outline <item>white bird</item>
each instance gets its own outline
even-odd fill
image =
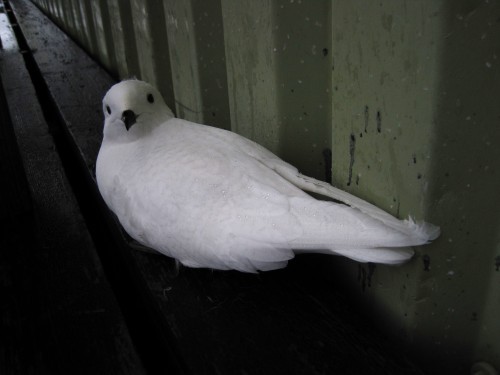
[[[176,259],[187,267],[204,267],[222,270],[234,269],[245,272],[267,271],[285,267],[298,251],[337,254],[362,262],[397,264],[410,260],[414,252],[408,247],[425,244],[439,236],[440,228],[424,222],[416,224],[412,219],[401,221],[371,204],[321,181],[303,175],[295,168],[256,143],[232,132],[175,118],[158,91],[147,83],[137,80],[127,80],[114,85],[103,98],[104,123],[103,138],[96,165],[96,174],[99,190],[108,207],[113,211],[128,234],[141,244]],[[317,193],[344,203],[316,200],[304,191]]]

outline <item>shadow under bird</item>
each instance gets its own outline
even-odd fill
[[[429,223],[400,220],[371,204],[329,184],[303,175],[294,167],[256,143],[232,132],[175,118],[158,91],[147,83],[137,80],[127,80],[114,85],[103,98],[104,123],[103,138],[96,165],[97,182],[102,197],[130,236],[141,244],[180,261],[185,266],[249,272],[265,271],[284,268],[297,252],[329,253],[343,256],[362,262],[400,264],[410,259],[414,253],[410,246],[423,245],[439,236],[439,228]],[[304,191],[316,193],[342,203],[315,199]]]

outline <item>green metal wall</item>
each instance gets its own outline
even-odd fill
[[[310,175],[325,179],[325,149],[331,149],[333,183],[401,217],[423,218],[442,227],[442,237],[431,245],[418,249],[415,260],[399,268],[377,266],[376,270],[337,258],[324,267],[342,271],[346,286],[366,310],[374,314],[387,331],[421,352],[425,362],[454,373],[467,373],[473,362],[488,361],[500,370],[500,168],[500,1],[491,0],[394,0],[379,2],[364,0],[275,0],[236,1],[232,0],[108,0],[36,0],[40,7],[118,78],[135,76],[157,85],[179,117],[230,129],[257,141]]]

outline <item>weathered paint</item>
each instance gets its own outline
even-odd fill
[[[92,13],[96,36],[98,55],[101,62],[108,70],[115,69],[117,64],[116,61],[114,48],[113,35],[111,31],[111,24],[108,9],[106,2],[95,0],[91,0],[90,5]]]
[[[277,77],[275,73],[276,60],[273,51],[274,46],[273,13],[273,8],[271,1],[263,0],[248,2],[244,5],[229,0],[222,3],[222,14],[224,25],[224,34],[231,122],[231,129],[262,144],[276,153],[279,149],[279,136],[281,124],[279,120],[279,113],[277,93]]]
[[[227,83],[223,36],[221,6],[219,1],[213,0],[209,1],[203,0],[180,1],[164,2],[167,25],[167,33],[169,42],[170,60],[173,68],[172,73],[177,113],[181,117],[194,121],[226,128],[230,128],[229,109],[229,102],[227,94]]]
[[[125,2],[118,0],[109,0],[107,2],[110,19],[110,24],[114,49],[116,56],[116,69],[119,77],[128,78],[139,75],[139,71],[138,56],[134,30],[133,28],[132,13],[131,7],[129,2]]]
[[[140,75],[136,78],[142,79],[156,85],[165,98],[167,104],[173,109],[175,108],[175,99],[173,91],[172,76],[169,56],[168,39],[166,36],[166,28],[163,5],[162,2],[151,0],[131,0],[133,24],[138,55]]]
[[[498,26],[499,2],[435,1],[431,2],[395,1],[380,3],[357,1],[338,1],[333,6],[333,39],[334,61],[332,105],[333,109],[333,179],[335,183],[403,218],[409,215],[439,224],[442,229],[442,237],[433,244],[419,249],[416,260],[400,268],[378,267],[371,280],[372,287],[358,296],[374,313],[391,317],[380,321],[399,331],[402,339],[414,347],[425,347],[429,363],[434,362],[436,368],[465,370],[476,360],[487,359],[499,366],[500,350],[500,325],[497,318],[499,311],[499,274],[495,272],[494,260],[498,252],[500,214],[494,203],[500,187],[497,162],[500,158],[499,106],[500,88],[498,82],[500,71],[497,59],[500,55]],[[355,283],[357,265],[346,263],[347,273]],[[354,137],[355,149],[351,148]]]
[[[260,0],[243,4],[232,1],[222,1],[229,99],[231,115],[231,129],[257,141],[294,164],[302,171],[316,177],[324,178],[325,174],[323,151],[330,147],[330,82],[331,78],[330,31],[330,4],[323,2],[293,2]]]

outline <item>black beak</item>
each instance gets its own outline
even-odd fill
[[[124,123],[127,130],[127,131],[136,123],[137,115],[131,110],[127,110],[122,113],[122,117],[121,119]]]

